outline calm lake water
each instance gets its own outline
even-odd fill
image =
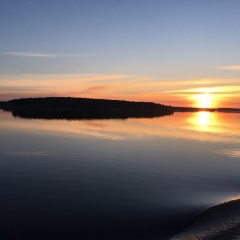
[[[228,113],[176,113],[171,116],[147,119],[107,120],[84,120],[80,121],[23,119],[12,117],[11,113],[0,111],[0,232],[0,239],[67,239],[170,239],[183,229],[191,221],[192,217],[208,207],[222,202],[227,199],[240,195],[240,114]]]

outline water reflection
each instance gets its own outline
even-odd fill
[[[232,158],[240,158],[240,149],[224,149],[217,152],[224,155],[225,155]]]
[[[193,113],[193,114],[189,119],[188,117],[188,122],[192,128],[193,129],[197,131],[203,132],[214,133],[218,133],[222,132],[223,129],[221,125],[220,124],[221,120],[222,122],[223,120],[218,113],[202,111],[203,112],[199,112]]]
[[[238,147],[240,140],[239,114],[221,113],[176,113],[172,116],[151,119],[145,118],[121,120],[50,120],[38,119],[30,120],[14,118],[8,113],[0,111],[0,174],[1,178],[0,191],[3,196],[0,203],[1,214],[0,221],[4,227],[5,235],[1,234],[3,239],[34,239],[37,231],[39,239],[96,239],[100,236],[105,239],[168,239],[179,232],[186,223],[197,213],[210,206],[232,196],[239,195],[239,170]]]
[[[100,139],[106,139],[118,141],[131,140],[138,140],[160,138],[174,138],[195,140],[217,142],[240,142],[239,114],[231,113],[206,112],[186,113],[176,113],[172,116],[168,116],[157,118],[150,118],[129,119],[123,120],[119,119],[99,120],[46,120],[38,119],[30,120],[13,118],[9,112],[0,112],[1,126],[2,131],[13,131],[32,132],[36,134],[47,135],[54,135],[75,138],[84,137]]]
[[[210,112],[198,112],[198,115],[197,122],[199,125],[200,129],[204,130],[209,126],[210,122]]]
[[[189,119],[190,124],[192,124],[197,130],[202,131],[211,131],[211,125],[213,125],[213,119],[211,113],[209,112],[201,111],[203,112],[198,112],[194,113],[194,117]]]

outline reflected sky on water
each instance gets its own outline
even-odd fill
[[[9,237],[13,239],[31,239],[37,231],[40,239],[44,236],[48,239],[56,238],[61,239],[94,239],[98,238],[111,239],[169,239],[184,227],[194,215],[206,208],[223,200],[240,194],[239,180],[240,136],[239,115],[231,113],[202,112],[192,113],[176,113],[171,116],[149,119],[103,120],[85,120],[81,121],[57,120],[46,120],[13,118],[10,113],[0,111],[0,172],[1,180],[0,189],[2,194],[0,223],[6,226],[1,236]]]
[[[239,140],[238,136],[240,132],[240,126],[238,128],[239,114],[233,113],[202,112],[186,113],[176,113],[172,116],[169,116],[154,118],[107,120],[53,120],[23,119],[11,117],[9,113],[5,112],[1,112],[1,127],[9,131],[18,131],[34,132],[39,135],[44,134],[62,135],[64,137],[83,137],[98,138],[114,140],[134,140],[160,138],[165,137],[176,138],[193,139],[202,141],[223,141],[229,142],[232,137],[236,137],[235,141]],[[218,134],[222,135],[218,138]]]

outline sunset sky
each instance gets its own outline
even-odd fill
[[[23,97],[64,96],[130,100],[139,101],[151,101],[175,106],[220,107],[235,107],[240,108],[240,0],[234,0],[133,0],[0,0],[0,100],[6,100]]]

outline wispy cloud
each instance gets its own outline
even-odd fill
[[[219,94],[239,94],[240,92],[240,86],[215,86],[217,87],[199,88],[193,88],[185,89],[179,90],[181,89],[176,90],[166,91],[166,93],[184,94],[200,94],[204,93]]]
[[[89,87],[80,92],[82,94],[91,94],[96,93],[100,91],[104,90],[107,88],[104,86],[93,86]]]
[[[22,57],[38,57],[51,58],[55,58],[59,56],[55,54],[40,53],[34,52],[5,52],[1,54],[10,55]]]
[[[22,57],[29,57],[46,58],[52,58],[69,57],[83,57],[90,56],[87,54],[52,54],[48,53],[32,52],[3,52],[2,54],[15,56]]]
[[[240,65],[236,65],[234,66],[226,66],[216,67],[217,69],[228,70],[240,70]]]

